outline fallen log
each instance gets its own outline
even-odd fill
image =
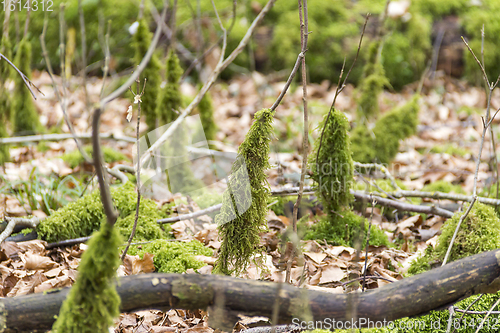
[[[216,313],[223,310],[227,320],[224,329],[237,313],[270,317],[277,299],[279,303],[279,324],[293,323],[298,324],[309,321],[320,321],[331,320],[347,322],[356,321],[389,322],[399,318],[421,315],[435,309],[446,307],[464,298],[481,293],[494,293],[500,290],[500,249],[468,257],[418,275],[410,277],[364,293],[335,294],[297,288],[287,284],[249,280],[216,275],[182,274],[170,274],[156,273],[123,277],[118,280],[117,289],[122,301],[121,312],[129,312],[144,309],[207,309]],[[7,330],[20,331],[49,330],[70,288],[65,288],[59,291],[0,299],[0,314],[3,314]]]

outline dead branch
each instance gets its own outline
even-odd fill
[[[368,320],[385,323],[404,317],[422,315],[430,311],[446,307],[464,298],[481,293],[496,293],[500,288],[500,249],[479,254],[456,261],[442,267],[386,285],[380,288],[357,294],[354,300],[357,307],[357,326],[366,326]],[[152,308],[163,310],[179,308],[192,310],[210,308],[215,302],[216,292],[225,298],[224,312],[229,315],[242,313],[247,315],[268,316],[272,311],[277,295],[276,283],[241,279],[216,275],[184,274],[162,274],[137,275],[120,278],[117,285],[117,290],[121,298],[121,312],[129,312]],[[292,323],[300,325],[305,321],[324,321],[328,318],[350,323],[353,318],[348,312],[348,297],[352,299],[353,294],[335,294],[302,289],[284,283],[280,293],[279,322],[273,324],[287,324]],[[56,291],[2,299],[7,328],[20,331],[44,330],[50,328],[59,309],[69,290],[65,289]]]

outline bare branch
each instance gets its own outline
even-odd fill
[[[143,167],[153,154],[173,133],[184,119],[191,113],[214,83],[219,75],[242,51],[247,44],[256,27],[262,19],[272,7],[276,0],[269,0],[262,10],[252,23],[251,25],[235,50],[223,61],[226,40],[223,44],[223,50],[219,62],[207,81],[193,100],[186,108],[161,136],[149,149],[144,152],[140,159],[140,167]]]
[[[63,114],[64,119],[67,126],[71,133],[71,135],[76,144],[78,149],[86,162],[92,165],[93,161],[92,160],[85,151],[81,143],[78,139],[75,131],[67,113],[67,107],[65,95],[65,82],[64,77],[65,75],[63,63],[64,62],[63,57],[65,56],[61,55],[62,66],[61,71],[61,76],[63,84],[63,92],[64,96],[61,96],[56,82],[55,81],[53,71],[46,47],[45,38],[47,29],[48,21],[48,12],[45,13],[44,23],[42,33],[39,38],[41,44],[42,52],[52,84],[55,95],[61,107]],[[65,7],[61,4],[61,10]],[[60,34],[63,34],[61,26]],[[64,36],[61,36],[61,39],[64,39]],[[61,54],[64,51],[60,50]]]

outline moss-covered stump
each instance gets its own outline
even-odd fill
[[[166,273],[184,273],[188,269],[198,269],[206,265],[194,257],[198,255],[212,256],[214,252],[195,239],[189,242],[177,242],[160,239],[147,244],[139,245],[141,246],[134,245],[130,247],[128,254],[133,255],[139,255],[142,259],[145,253],[149,253],[154,255],[153,259],[155,268],[157,272]]]
[[[55,242],[63,240],[89,236],[94,231],[99,229],[104,214],[99,191],[94,191],[58,210],[44,220],[38,225],[37,230],[39,237],[49,242]],[[132,183],[128,182],[122,186],[111,189],[111,194],[115,205],[120,213],[116,223],[115,227],[124,238],[129,238],[134,220],[137,200],[137,194]],[[167,216],[158,209],[156,203],[151,200],[143,198],[140,203],[138,224],[134,240],[150,240],[162,238],[170,238],[168,230],[163,230],[156,221]]]
[[[113,319],[119,315],[120,298],[115,288],[114,279],[120,262],[118,248],[122,241],[118,231],[110,224],[104,221],[100,230],[90,239],[88,250],[84,252],[78,271],[78,277],[61,309],[58,317],[51,332],[58,333],[106,333],[113,323]]]
[[[382,115],[382,117],[376,121],[375,125],[372,131],[363,125],[358,127],[351,132],[353,159],[359,162],[366,163],[378,162],[385,164],[390,163],[395,157],[399,150],[400,141],[416,133],[417,130],[419,106],[418,104],[419,96],[415,95],[410,101],[401,107],[392,110]]]
[[[266,176],[264,171],[269,168],[269,157],[270,149],[269,145],[272,133],[272,123],[274,111],[266,108],[257,112],[254,117],[254,122],[238,150],[238,156],[232,167],[227,190],[223,193],[223,201],[221,211],[215,218],[222,242],[214,271],[229,275],[238,274],[246,269],[252,256],[262,251],[259,246],[260,240],[259,233],[266,230],[267,201],[269,196],[269,190]]]

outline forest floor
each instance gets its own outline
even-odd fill
[[[470,86],[465,82],[437,74],[433,80],[424,81],[420,106],[418,133],[401,143],[400,151],[388,169],[408,190],[421,190],[425,185],[443,181],[454,185],[453,190],[458,193],[471,194],[473,190],[474,174],[486,107],[486,95],[483,88]],[[56,287],[70,286],[75,280],[78,264],[86,245],[46,250],[43,241],[36,240],[22,243],[5,242],[1,245],[0,274],[0,296],[9,297],[43,291]],[[376,288],[402,278],[411,261],[428,246],[434,246],[445,218],[431,215],[393,214],[391,209],[376,207],[362,212],[385,231],[390,240],[398,244],[393,247],[369,247],[367,276],[377,275],[386,279],[368,279],[367,288]],[[218,131],[214,145],[218,151],[235,153],[250,127],[254,113],[262,108],[271,106],[285,83],[255,73],[215,85],[210,92],[213,100]],[[362,275],[366,252],[343,246],[333,246],[319,240],[304,242],[300,258],[293,262],[291,282],[306,288],[335,293],[353,289],[344,282]],[[302,89],[294,85],[277,109],[274,122],[275,136],[271,143],[271,169],[266,172],[272,189],[296,186],[301,172],[302,118]],[[92,166],[81,165],[72,168],[60,158],[64,153],[76,150],[76,144],[71,138],[63,141],[47,141],[42,150],[37,143],[18,145],[10,149],[11,162],[6,164],[2,189],[11,188],[21,181],[29,181],[35,167],[38,178],[91,175]],[[208,326],[206,312],[147,310],[121,315],[116,324],[114,332],[213,332]],[[243,277],[273,281],[284,281],[283,265],[278,251],[279,235],[290,223],[290,216],[277,215],[270,209],[268,216],[269,232],[262,235],[262,243],[267,249],[264,268],[252,264]],[[64,133],[68,132],[47,72],[34,73],[33,83],[44,93],[35,101],[43,125],[48,129],[61,125]],[[216,228],[209,215],[200,218],[176,222],[172,227],[175,238],[181,240],[197,239],[215,251],[220,245]],[[308,85],[311,144],[318,136],[317,125],[328,111],[335,92],[335,86],[326,82]],[[135,137],[135,119],[130,123],[125,119],[130,100],[121,98],[110,102],[102,118],[101,132],[120,136]],[[69,79],[68,113],[77,133],[90,133],[90,116],[80,78]],[[487,197],[496,177],[491,136],[487,133],[478,176],[478,193]],[[3,191],[1,195],[0,216],[24,216],[31,214],[42,218],[47,215],[40,209],[33,210],[16,196]],[[398,92],[384,91],[379,100],[382,113],[411,100],[418,83]],[[336,108],[345,112],[350,121],[354,121],[356,106],[355,88],[348,85],[337,99]],[[133,165],[133,143],[119,140],[103,140],[103,144],[123,153],[129,160],[119,163]],[[99,101],[102,80],[90,77],[87,88],[89,106]],[[141,262],[138,257],[128,256],[128,267],[122,267],[121,274],[131,274],[132,266],[143,265],[133,271],[151,272],[152,263]],[[205,205],[182,200],[173,210],[185,212],[201,210]],[[266,323],[264,318],[242,318],[238,327],[243,328]],[[210,274],[215,257],[199,256],[207,265],[199,269],[198,273]],[[185,99],[192,99],[196,93],[195,87],[184,82],[181,87]],[[500,108],[500,92],[497,88],[492,97],[492,111]],[[495,142],[499,142],[499,117],[492,122]],[[176,201],[177,196],[158,197],[153,199],[160,203]],[[363,180],[358,177],[358,190],[371,191],[370,187],[362,188]],[[197,273],[191,269],[186,273]]]

